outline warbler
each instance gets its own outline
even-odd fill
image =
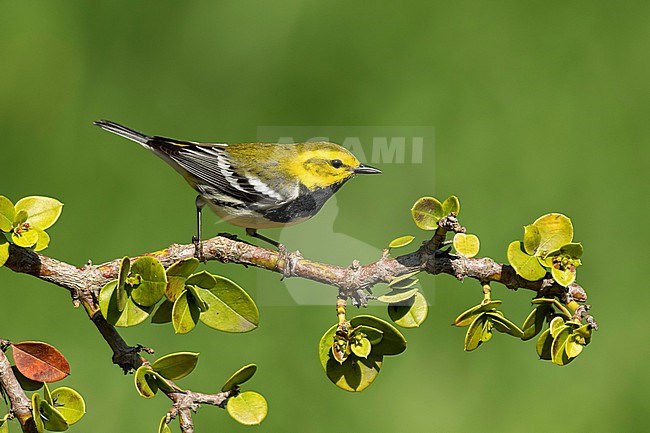
[[[245,228],[248,234],[279,246],[276,242],[258,233],[258,229],[281,227],[299,223],[313,217],[341,186],[357,174],[380,174],[379,169],[363,164],[349,151],[341,146],[330,142],[306,142],[290,144],[266,143],[204,143],[147,135],[111,121],[101,120],[93,123],[105,130],[136,142],[153,152],[174,168],[199,194],[196,199],[197,219],[197,235],[193,240],[197,248],[197,254],[201,254],[201,210],[207,204],[219,217],[233,225]]]

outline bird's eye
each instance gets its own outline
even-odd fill
[[[335,159],[331,161],[331,165],[335,168],[341,168],[343,165],[342,161],[338,159]]]

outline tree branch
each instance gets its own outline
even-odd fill
[[[363,266],[357,265],[346,267],[320,263],[303,258],[299,252],[283,253],[222,236],[218,236],[203,242],[203,251],[206,259],[257,267],[281,274],[285,277],[299,277],[336,287],[346,295],[354,298],[360,290],[368,289],[380,283],[388,283],[393,279],[405,274],[420,271],[434,275],[449,274],[460,280],[470,278],[483,282],[498,282],[513,290],[524,289],[537,292],[539,296],[557,296],[567,303],[571,301],[586,302],[587,296],[583,288],[575,282],[568,287],[561,286],[549,275],[538,281],[529,281],[518,275],[511,266],[498,263],[489,258],[468,258],[439,250],[447,231],[462,231],[454,215],[440,219],[440,226],[430,241],[426,242],[417,250],[411,253],[391,258],[386,250],[378,261]],[[91,317],[100,310],[94,301],[101,287],[117,277],[121,258],[97,266],[89,265],[79,268],[13,245],[10,250],[10,256],[5,265],[16,272],[26,273],[68,289],[75,300],[81,300],[90,310]],[[174,244],[165,249],[145,254],[157,258],[166,268],[178,260],[194,257],[195,244]]]
[[[489,258],[468,258],[441,250],[445,243],[447,232],[465,232],[453,212],[438,222],[438,228],[431,239],[423,243],[415,252],[391,258],[387,249],[376,262],[361,266],[357,260],[347,267],[320,263],[306,259],[298,252],[274,251],[224,236],[218,236],[203,242],[204,259],[257,267],[278,273],[285,277],[305,278],[338,288],[338,299],[351,298],[355,305],[367,305],[367,298],[365,291],[380,283],[387,283],[400,276],[416,272],[425,272],[433,275],[448,274],[460,280],[471,278],[483,283],[498,282],[513,290],[524,289],[536,292],[538,296],[557,296],[567,304],[572,301],[585,302],[587,297],[583,288],[576,283],[564,288],[547,274],[545,278],[535,281],[529,281],[517,275],[511,266],[498,263]],[[102,316],[97,299],[100,290],[107,282],[117,279],[121,258],[97,266],[90,264],[77,267],[12,244],[6,266],[16,272],[29,274],[64,288],[70,292],[75,306],[82,304],[91,320],[113,351],[112,361],[126,372],[137,369],[147,361],[138,354],[142,351],[153,352],[142,346],[129,346],[122,338],[117,329]],[[226,399],[236,394],[229,392],[210,395],[180,389],[173,382],[167,381],[174,390],[165,394],[174,402],[167,419],[178,417],[182,432],[190,433],[194,431],[191,414],[203,403],[225,408]],[[159,260],[165,268],[180,260],[194,257],[195,244],[174,244],[165,249],[146,254]],[[597,329],[597,322],[587,313],[588,305],[579,310],[579,315]]]

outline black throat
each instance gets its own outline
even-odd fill
[[[346,181],[343,181],[324,188],[318,188],[312,191],[303,185],[301,185],[298,197],[294,200],[279,207],[263,211],[263,215],[271,221],[282,223],[287,223],[299,219],[309,218],[317,213],[325,203]]]

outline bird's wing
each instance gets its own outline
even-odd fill
[[[279,206],[294,198],[293,187],[282,191],[272,188],[262,180],[248,173],[241,173],[231,161],[227,151],[228,144],[210,143],[201,143],[171,139],[160,137],[153,137],[148,144],[155,150],[161,153],[189,173],[196,183],[196,188],[206,195],[212,195],[226,204],[254,204],[259,207],[272,207]],[[295,189],[295,196],[298,191],[297,183]]]

